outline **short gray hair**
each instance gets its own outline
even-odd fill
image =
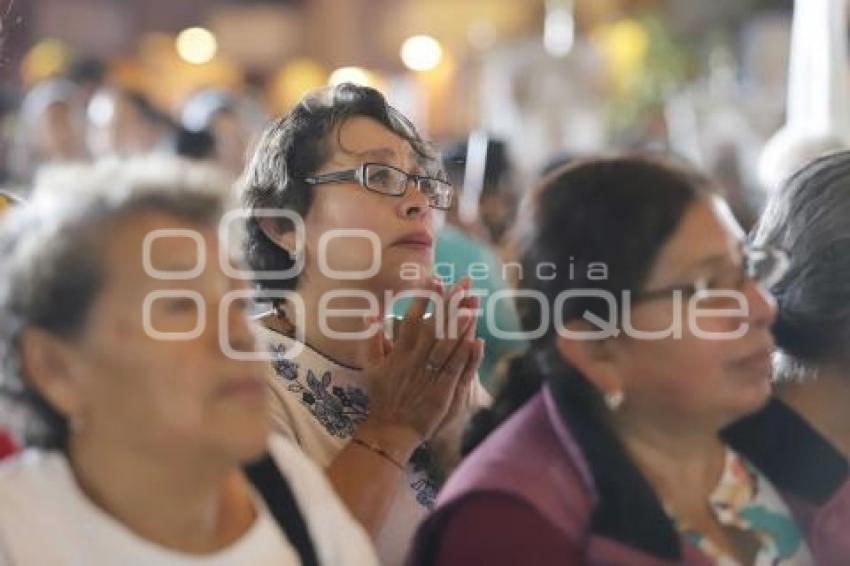
[[[777,344],[781,351],[777,358],[777,373],[780,378],[808,378],[827,363],[850,368],[847,346],[850,339],[850,255],[850,151],[842,151],[825,156],[813,161],[794,174],[770,201],[753,234],[754,244],[778,246],[789,252],[791,259],[789,271],[772,289],[777,299],[779,312],[774,328]]]
[[[67,437],[67,426],[64,419],[29,385],[19,357],[20,339],[25,329],[35,327],[61,337],[72,338],[81,332],[102,284],[102,253],[111,228],[118,221],[142,212],[168,213],[191,222],[215,226],[222,214],[228,187],[223,185],[219,171],[166,156],[152,156],[127,160],[110,160],[91,165],[76,165],[53,169],[40,176],[31,199],[8,214],[0,228],[0,382],[0,402],[7,406],[0,414],[13,416],[11,424],[27,443],[53,448],[64,448]]]

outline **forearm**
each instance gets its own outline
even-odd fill
[[[352,441],[341,451],[326,469],[326,473],[337,494],[352,514],[363,526],[373,539],[377,536],[401,487],[406,465],[418,442],[415,436],[364,424],[357,432],[356,438],[363,442]]]

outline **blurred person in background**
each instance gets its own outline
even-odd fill
[[[37,187],[32,199],[9,214],[0,232],[0,355],[4,365],[0,389],[1,413],[20,433],[28,449],[0,465],[0,563],[19,565],[214,565],[377,564],[367,536],[345,510],[318,469],[289,441],[271,435],[264,362],[237,360],[224,354],[222,343],[240,352],[252,352],[257,342],[241,302],[227,303],[228,294],[246,285],[223,274],[218,260],[218,224],[222,210],[218,175],[167,158],[150,158],[131,162],[112,161],[69,170],[59,185]],[[147,238],[157,230],[188,230],[197,237]],[[172,272],[195,270],[194,278],[166,279],[150,269]],[[210,261],[199,262],[201,245]]]
[[[157,108],[146,96],[138,92],[116,87],[104,87],[97,91],[91,99],[87,108],[88,126],[86,137],[92,157],[97,160],[107,157],[127,157],[143,155],[156,151],[167,151],[173,146],[176,129],[175,125],[166,113]]]
[[[106,83],[107,75],[107,68],[103,61],[96,57],[92,56],[83,55],[75,58],[69,65],[63,76],[77,87],[77,92],[80,99],[80,108],[85,109],[93,96]]]
[[[461,222],[455,205],[439,223],[435,253],[435,272],[447,284],[453,284],[465,277],[470,277],[470,289],[479,295],[484,306],[476,334],[484,341],[485,349],[479,373],[481,383],[491,392],[496,390],[500,377],[499,362],[525,349],[524,340],[506,338],[504,333],[517,333],[521,329],[512,297],[496,297],[492,310],[488,309],[488,303],[494,295],[506,293],[511,288],[507,277],[517,272],[506,269],[500,256],[505,235],[515,220],[516,206],[514,193],[507,184],[510,177],[504,142],[490,140],[488,144],[483,187],[479,205],[481,224],[477,230]],[[456,187],[463,186],[467,143],[462,143],[449,148],[442,158],[448,180]],[[396,313],[406,302],[396,307]]]
[[[834,443],[846,456],[850,458],[850,360],[847,347],[850,340],[850,211],[850,151],[840,151],[813,161],[794,174],[770,200],[752,236],[754,244],[781,247],[791,254],[789,271],[772,289],[777,299],[779,311],[774,330],[779,351],[776,356],[775,376],[777,392],[784,400],[806,417],[811,424]]]
[[[31,180],[37,169],[42,165],[62,163],[83,160],[87,157],[83,125],[79,117],[79,111],[74,105],[77,98],[77,86],[65,79],[50,79],[35,86],[26,95],[21,105],[18,123],[16,141],[11,161],[11,167],[17,179],[24,182]]]
[[[181,125],[191,132],[207,131],[213,136],[215,146],[214,155],[217,163],[236,177],[242,172],[246,165],[250,145],[253,134],[249,121],[243,116],[244,112],[239,100],[235,95],[217,90],[204,90],[190,97],[184,105],[181,115]]]
[[[468,282],[446,289],[433,278],[435,212],[452,207],[454,190],[444,179],[439,157],[408,120],[373,89],[346,83],[311,93],[265,131],[245,176],[245,203],[248,210],[246,257],[261,290],[274,296],[271,312],[262,318],[277,377],[271,382],[279,429],[300,445],[327,473],[338,494],[375,539],[383,564],[402,564],[416,528],[433,504],[437,489],[458,459],[461,432],[471,409],[487,398],[476,377],[484,346],[475,336],[479,301],[467,296]],[[391,341],[383,332],[385,315],[391,313],[391,301],[404,291],[418,292]],[[291,218],[268,217],[268,213],[288,212],[303,221],[303,235]],[[424,317],[430,299],[437,303],[430,318]],[[456,296],[457,313],[446,307]],[[336,229],[349,232],[328,240]]]
[[[10,189],[15,181],[12,160],[14,156],[15,129],[18,118],[19,102],[18,96],[9,89],[1,88],[0,93],[0,188]]]
[[[191,130],[181,127],[177,131],[174,138],[171,152],[180,157],[195,161],[206,162],[212,165],[217,165],[216,154],[216,141],[212,134],[207,130]],[[222,174],[228,174],[229,170],[221,169]]]
[[[478,202],[478,217],[485,230],[472,229],[471,236],[481,237],[495,248],[500,250],[504,247],[506,235],[515,222],[519,198],[514,184],[515,182],[505,142],[497,139],[488,139],[487,144],[483,181]],[[465,178],[468,143],[462,142],[448,147],[443,155],[443,161],[450,182],[457,187],[463,187]],[[457,209],[453,209],[448,215],[448,220],[452,224],[464,229],[465,223],[457,216]]]
[[[580,161],[549,176],[534,195],[521,244],[526,269],[545,263],[557,266],[556,277],[525,277],[523,287],[547,299],[521,304],[524,326],[530,330],[543,325],[546,332],[532,340],[527,354],[513,362],[509,381],[491,407],[476,418],[466,448],[476,447],[442,489],[436,509],[420,530],[412,563],[448,565],[478,563],[491,565],[720,564],[843,565],[850,554],[850,478],[847,461],[785,404],[771,397],[771,329],[776,307],[765,288],[782,273],[785,257],[779,250],[747,248],[729,209],[709,181],[692,171],[641,158]]]

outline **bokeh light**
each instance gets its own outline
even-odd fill
[[[46,39],[39,42],[28,51],[22,62],[22,77],[25,84],[34,84],[50,77],[63,73],[71,59],[71,53],[69,47],[59,40],[53,39]]]
[[[426,35],[418,35],[406,39],[402,45],[400,53],[402,61],[406,67],[414,71],[430,71],[437,67],[441,62],[443,55],[443,49],[439,42],[433,37]]]
[[[218,49],[217,41],[214,35],[207,29],[198,27],[194,27],[183,30],[178,36],[176,40],[176,48],[179,55],[184,61],[193,64],[204,64],[210,62],[215,56]]]

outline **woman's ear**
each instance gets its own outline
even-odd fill
[[[561,356],[568,364],[576,369],[604,395],[621,394],[625,385],[616,362],[612,342],[616,338],[577,338],[583,333],[599,332],[599,328],[583,320],[566,322],[564,326],[568,333],[560,333],[556,338],[556,346]]]
[[[20,339],[20,359],[22,371],[30,386],[40,394],[56,412],[69,419],[79,414],[82,406],[82,395],[75,372],[72,349],[58,338],[40,329],[31,328],[25,330]]]
[[[295,230],[286,230],[282,228],[278,219],[274,218],[261,218],[259,221],[260,228],[266,236],[270,240],[283,249],[288,252],[291,257],[295,257],[298,252],[297,247],[297,238]]]

